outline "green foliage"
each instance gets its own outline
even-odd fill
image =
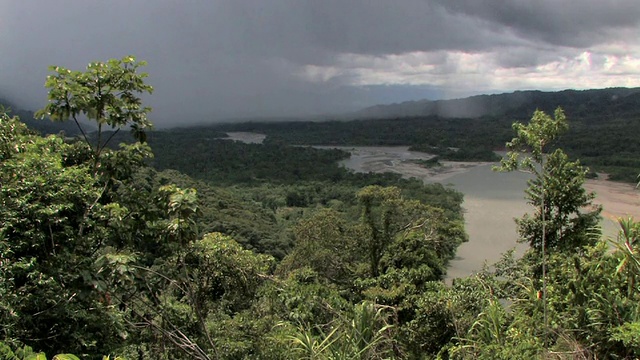
[[[447,260],[452,257],[458,245],[466,239],[462,223],[457,217],[449,218],[443,210],[429,206],[419,201],[406,199],[402,196],[400,188],[374,185],[361,188],[356,195],[360,217],[335,210],[318,210],[300,221],[294,233],[296,241],[292,252],[281,262],[277,273],[288,273],[306,284],[303,289],[297,287],[296,294],[285,297],[289,310],[279,310],[281,314],[296,315],[291,320],[304,324],[305,332],[300,333],[298,339],[309,349],[328,345],[341,331],[331,334],[335,328],[321,328],[321,337],[316,339],[307,324],[328,324],[341,317],[330,309],[345,308],[340,306],[318,303],[315,297],[301,296],[314,289],[312,293],[316,293],[319,284],[326,282],[340,291],[340,295],[327,293],[322,297],[331,303],[338,298],[352,301],[363,298],[376,303],[401,308],[403,316],[397,329],[402,329],[414,320],[417,304],[413,298],[428,290],[430,282],[441,278],[444,273]],[[378,275],[372,273],[372,248],[378,252]],[[309,318],[299,316],[305,313],[314,315],[315,322]],[[424,351],[418,346],[415,351]]]
[[[399,189],[394,187],[368,186],[359,191],[357,195],[362,211],[361,220],[365,233],[360,246],[369,257],[370,276],[374,278],[382,273],[381,263],[385,255],[390,254],[385,262],[388,267],[409,268],[416,268],[423,264],[428,264],[428,260],[433,255],[421,253],[422,249],[433,252],[434,257],[445,263],[452,257],[458,245],[467,239],[461,224],[446,218],[442,212],[419,201],[413,200],[406,200],[401,197]],[[437,272],[441,270],[439,266],[434,266]],[[393,252],[387,249],[393,245]]]
[[[338,339],[338,335],[335,335],[339,328],[336,328],[327,334],[320,332],[321,340],[317,340],[311,333],[312,332],[300,328],[298,333],[289,337],[293,350],[298,353],[298,357],[301,359],[321,359],[325,358],[330,359],[332,355],[328,355],[333,351],[332,346]]]
[[[398,310],[399,322],[399,338],[410,358],[421,358],[424,353],[434,357],[452,342],[454,338],[463,336],[475,318],[482,310],[481,304],[489,294],[477,279],[471,278],[457,281],[450,288],[440,282],[427,282],[421,291],[406,298],[401,304]]]
[[[544,166],[544,171],[539,177],[529,181],[529,187],[526,192],[529,203],[538,207],[538,211],[534,216],[526,215],[522,218],[516,220],[522,241],[528,242],[532,248],[539,251],[542,247],[542,239],[545,239],[547,248],[571,252],[584,245],[594,244],[600,233],[593,231],[599,223],[601,207],[595,205],[591,202],[595,197],[595,193],[587,193],[583,186],[587,170],[580,166],[579,161],[573,162],[569,161],[567,155],[558,149],[547,157]],[[539,205],[544,201],[544,214],[542,216]],[[543,217],[545,233],[542,237],[542,225]]]
[[[295,245],[293,249],[283,260],[279,265],[279,271],[286,272],[305,267],[309,267],[331,282],[344,286],[352,283],[355,278],[356,264],[359,259],[357,249],[356,240],[358,235],[356,229],[348,225],[341,215],[334,210],[324,209],[313,214],[310,218],[301,220],[294,229]]]
[[[8,345],[0,340],[0,359],[7,360],[46,360],[47,358],[44,352],[34,352],[32,348],[28,346],[20,347],[14,350]],[[80,360],[80,358],[73,354],[57,354],[51,360]],[[125,360],[124,358],[115,356],[113,360]],[[110,360],[110,356],[105,356],[101,359],[106,360]]]
[[[152,87],[144,83],[147,73],[137,74],[138,67],[146,65],[144,61],[137,62],[134,56],[126,56],[120,60],[112,59],[105,62],[93,62],[88,65],[85,72],[79,71],[74,71],[58,66],[51,66],[49,70],[56,74],[48,76],[44,86],[49,89],[48,99],[50,103],[36,114],[37,118],[47,116],[55,121],[65,121],[69,119],[73,119],[87,141],[87,145],[91,146],[95,162],[110,139],[102,140],[102,133],[103,125],[116,130],[129,126],[136,140],[144,142],[146,138],[145,129],[151,127],[151,123],[147,118],[147,113],[152,109],[143,106],[138,94],[153,92]],[[90,141],[78,121],[80,115],[96,122],[98,129],[94,146]]]
[[[640,223],[634,222],[632,218],[622,219],[617,219],[620,227],[619,234],[616,241],[611,241],[621,256],[621,259],[616,269],[617,274],[625,273],[627,277],[628,287],[628,297],[636,293],[640,294],[640,285],[637,280],[640,279]]]
[[[354,305],[353,314],[334,325],[326,333],[322,328],[316,327],[317,336],[311,329],[300,327],[293,333],[286,338],[291,344],[295,359],[382,359],[393,358],[395,350],[393,336],[393,327],[389,322],[389,308],[379,306],[366,302]]]
[[[322,180],[337,181],[347,176],[348,172],[337,165],[337,161],[347,158],[349,153],[339,150],[325,150],[308,147],[295,147],[279,143],[251,144],[212,138],[193,130],[173,133],[159,132],[150,137],[150,143],[156,155],[153,165],[159,170],[170,169],[177,170],[195,178],[219,185],[276,183],[293,184],[301,181]],[[289,205],[306,205],[304,201],[296,198]]]
[[[163,181],[185,188],[196,188],[200,198],[198,224],[202,232],[221,232],[231,236],[247,248],[262,253],[267,253],[281,260],[291,249],[295,241],[293,231],[298,221],[312,214],[317,207],[329,207],[344,214],[345,220],[351,222],[357,219],[358,213],[355,193],[366,185],[397,186],[405,198],[418,200],[443,209],[448,219],[461,218],[462,194],[440,184],[423,185],[418,179],[403,179],[397,174],[372,174],[350,173],[333,163],[323,170],[323,162],[309,163],[295,152],[307,152],[305,148],[293,147],[281,153],[280,148],[253,145],[256,150],[247,154],[247,149],[241,144],[236,144],[220,163],[235,169],[241,169],[227,176],[227,171],[215,171],[216,178],[205,178],[193,179],[175,171],[165,170],[160,175]],[[276,168],[267,160],[275,156],[281,158],[283,165],[293,169],[312,165],[317,173],[312,181],[299,181],[289,184],[287,171],[281,172],[280,167]],[[237,180],[236,175],[254,170],[245,166],[245,161],[269,169],[270,182],[244,182],[231,186],[223,185]],[[182,156],[180,168],[195,176],[201,176],[192,170],[195,163]],[[338,180],[327,177],[335,168],[344,176]],[[170,146],[165,146],[163,151],[169,151]],[[217,177],[225,179],[218,182]],[[209,165],[216,167],[217,162]],[[247,155],[253,159],[247,160]]]
[[[0,163],[0,181],[3,185],[0,191],[0,209],[2,244],[1,249],[3,284],[3,311],[1,315],[5,339],[18,338],[55,339],[47,342],[53,349],[58,343],[75,342],[79,345],[91,347],[93,343],[84,339],[82,333],[98,332],[114,341],[117,337],[112,326],[99,326],[94,317],[106,316],[111,311],[99,302],[99,296],[82,277],[84,271],[92,272],[92,258],[97,248],[88,234],[79,234],[79,230],[86,226],[88,219],[87,214],[101,191],[95,187],[95,180],[84,165],[64,166],[64,154],[70,147],[59,138],[52,136],[45,138],[22,134],[16,120],[2,119],[2,138],[13,138],[9,152],[5,152]],[[65,317],[70,322],[68,326],[50,328],[41,324],[52,324]]]
[[[631,323],[626,323],[619,327],[612,329],[612,339],[616,341],[620,341],[637,357],[640,353],[640,337],[637,335],[640,334],[640,322],[635,322]]]
[[[392,187],[368,186],[358,192],[357,197],[361,205],[362,211],[362,221],[367,232],[362,247],[369,257],[369,269],[371,277],[377,277],[380,273],[380,262],[386,249],[392,241],[394,237],[406,224],[394,219],[399,215],[401,202],[400,193],[398,188]]]
[[[152,332],[150,334],[142,333],[143,337],[152,336],[145,341],[151,346],[145,350],[153,358],[170,351],[173,356],[195,358],[214,358],[222,354],[248,351],[255,347],[246,345],[242,337],[249,336],[240,330],[247,327],[246,333],[252,331],[253,322],[242,320],[243,312],[250,308],[271,264],[272,258],[245,250],[230,238],[221,234],[213,233],[205,235],[202,239],[189,243],[177,256],[160,259],[152,266],[148,268],[137,267],[139,269],[136,280],[143,286],[153,286],[137,293],[129,294],[125,304],[133,310],[131,315],[142,328]],[[154,335],[159,336],[173,346],[169,351],[160,343],[153,341]]]
[[[533,115],[528,125],[517,122],[513,123],[513,129],[516,135],[506,146],[509,151],[506,157],[501,162],[500,170],[505,171],[510,171],[521,169],[528,171],[538,176],[540,172],[536,165],[544,163],[545,148],[553,142],[560,134],[569,128],[563,110],[559,108],[555,112],[553,118],[541,111],[537,110]]]
[[[193,306],[200,308],[204,311],[213,309],[211,305],[205,306],[206,302],[220,303],[223,308],[232,311],[248,307],[252,297],[262,281],[262,277],[268,272],[273,259],[265,255],[258,255],[248,250],[243,249],[239,244],[232,239],[219,233],[206,234],[202,239],[195,242],[190,246],[185,257],[184,264],[187,277],[184,281],[184,286],[192,287]]]
[[[483,309],[484,315],[478,319],[483,332],[479,333],[472,327],[449,351],[461,358],[524,358],[557,356],[561,354],[583,358],[605,358],[609,357],[630,358],[637,355],[625,336],[625,329],[638,320],[639,310],[636,294],[627,295],[628,277],[616,275],[616,268],[622,258],[620,254],[611,252],[606,243],[600,242],[595,246],[587,246],[576,254],[556,253],[549,255],[549,271],[547,279],[548,309],[547,313],[550,329],[545,338],[544,308],[539,289],[540,285],[535,273],[539,262],[527,256],[519,260],[506,258],[496,266],[496,271],[491,277],[492,293],[502,300],[502,305],[492,300],[490,307]],[[492,336],[484,334],[488,324],[496,324],[494,311],[506,311],[506,317],[500,316],[502,327],[490,326]],[[495,307],[509,304],[502,310]]]
[[[528,181],[529,187],[526,191],[527,199],[537,210],[534,216],[527,215],[521,219],[517,220],[518,228],[522,241],[528,242],[533,249],[544,254],[546,248],[550,248],[569,251],[586,244],[593,243],[596,238],[590,233],[590,229],[595,228],[599,220],[600,207],[592,207],[591,200],[596,196],[585,191],[583,186],[587,172],[578,161],[572,163],[561,149],[557,149],[548,156],[545,152],[547,147],[568,128],[564,112],[558,107],[553,118],[540,111],[536,111],[528,124],[514,123],[513,127],[517,136],[506,144],[509,151],[498,170],[504,171],[525,170],[535,175],[534,179]]]
[[[333,321],[350,306],[349,302],[345,299],[335,287],[319,276],[316,272],[309,268],[300,268],[292,271],[275,283],[269,285],[262,289],[263,297],[260,304],[263,309],[267,309],[269,313],[277,314],[282,319],[296,325],[312,326],[314,324],[327,324]]]
[[[523,358],[522,347],[522,343],[517,352],[511,351],[505,355],[503,350],[506,344],[509,340],[509,334],[507,334],[507,327],[510,319],[504,307],[494,298],[489,298],[487,304],[469,329],[467,337],[460,339],[460,344],[452,347],[449,351],[452,358],[495,359],[500,359]]]
[[[32,348],[28,346],[21,347],[14,350],[7,344],[4,342],[0,342],[0,356],[2,359],[13,360],[18,360],[33,359],[37,360],[42,359],[46,360],[46,357],[44,353],[38,353],[34,352]]]
[[[156,178],[159,185],[170,184],[175,184],[180,188],[194,188],[198,194],[197,211],[191,219],[197,222],[199,233],[219,232],[231,237],[247,249],[271,255],[278,259],[282,259],[291,246],[291,227],[300,217],[302,211],[285,207],[283,193],[287,188],[271,185],[263,185],[255,187],[228,187],[214,186],[191,178],[183,174],[170,170],[166,170],[157,174]]]
[[[80,354],[95,353],[108,353],[121,346],[137,331],[128,327],[136,304],[131,299],[149,295],[147,284],[140,284],[138,270],[157,261],[159,255],[166,256],[179,245],[188,244],[198,234],[191,219],[197,210],[194,191],[171,187],[158,189],[150,172],[146,178],[142,169],[149,154],[148,147],[142,144],[124,145],[117,151],[106,149],[100,141],[94,149],[67,143],[59,136],[40,137],[29,133],[18,120],[3,114],[0,120],[1,155],[0,162],[0,208],[1,228],[0,257],[2,278],[0,307],[1,335],[6,342],[28,342],[39,349],[55,353],[64,348]],[[137,101],[130,92],[142,87],[132,65],[124,65],[118,81],[112,85],[126,86],[124,80],[134,82],[120,93],[124,98],[115,99],[105,94],[103,99],[89,99],[88,91],[72,81],[89,81],[90,75],[65,71],[57,81],[62,81],[56,91],[68,92],[66,111],[51,104],[50,110],[73,116],[83,113],[110,126],[126,125],[132,121],[145,125],[144,108],[135,109]],[[105,101],[102,112],[79,106],[98,106],[93,101]],[[90,68],[98,76],[107,76],[95,65]],[[71,80],[63,74],[72,74],[75,80]],[[109,68],[118,65],[111,61]],[[117,106],[131,107],[117,110]]]

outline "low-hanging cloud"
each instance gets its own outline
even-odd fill
[[[0,95],[14,100],[23,107],[41,108],[47,99],[43,86],[49,64],[82,70],[88,62],[133,54],[149,63],[145,70],[156,92],[146,100],[154,109],[153,119],[161,126],[237,118],[335,113],[352,110],[375,103],[423,97],[447,97],[530,88],[551,89],[614,86],[636,86],[640,84],[640,48],[638,38],[640,9],[633,0],[608,1],[590,0],[576,4],[567,0],[530,2],[522,0],[404,0],[391,2],[382,0],[336,0],[314,1],[284,0],[196,0],[187,2],[171,0],[113,0],[109,1],[59,0],[54,2],[8,1],[0,3]]]

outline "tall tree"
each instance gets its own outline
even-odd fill
[[[596,240],[597,234],[590,237],[587,231],[596,226],[599,220],[600,207],[582,214],[582,209],[590,207],[594,194],[587,194],[582,186],[587,172],[576,162],[570,162],[562,150],[556,149],[549,157],[544,152],[568,127],[566,117],[561,108],[556,108],[553,118],[540,110],[535,111],[527,126],[517,122],[512,125],[517,136],[505,145],[509,151],[497,169],[504,171],[524,170],[532,173],[535,177],[528,182],[529,186],[526,192],[528,201],[537,208],[534,216],[526,215],[521,219],[517,220],[518,228],[522,241],[528,241],[531,247],[541,258],[543,315],[545,329],[543,333],[546,337],[548,325],[547,306],[547,248],[560,249],[574,249],[586,243],[591,239]]]
[[[121,346],[137,330],[126,326],[132,315],[131,299],[134,294],[155,297],[160,290],[140,281],[139,272],[155,263],[158,257],[174,253],[198,235],[191,218],[198,210],[194,191],[168,186],[160,188],[151,171],[143,169],[151,151],[146,144],[125,145],[119,150],[104,149],[108,140],[93,142],[85,135],[84,142],[67,142],[60,136],[40,137],[29,132],[23,124],[2,112],[0,116],[0,268],[0,338],[31,344],[39,350],[108,353]],[[43,111],[55,119],[84,115],[97,122],[98,128],[131,126],[142,141],[142,129],[151,125],[146,118],[147,108],[142,106],[136,92],[150,89],[134,71],[140,64],[132,57],[101,63],[92,63],[86,73],[56,68],[58,75],[49,77],[50,103]],[[176,268],[179,258],[167,267]]]
[[[588,232],[598,224],[600,208],[591,204],[595,194],[586,192],[583,186],[587,170],[577,161],[569,161],[568,156],[560,149],[556,149],[549,156],[545,153],[550,145],[569,127],[562,109],[558,108],[552,117],[537,109],[528,125],[515,122],[513,126],[516,136],[506,145],[509,151],[497,169],[503,171],[523,170],[533,174],[534,178],[528,182],[529,188],[525,191],[528,202],[537,208],[534,216],[527,215],[517,220],[518,228],[522,241],[527,241],[534,250],[545,253],[548,248],[559,249],[573,249],[596,239],[596,236],[588,236]]]
[[[144,130],[152,125],[146,116],[151,109],[142,105],[142,101],[139,95],[145,93],[152,93],[153,88],[144,81],[148,74],[136,72],[139,67],[146,65],[144,61],[137,62],[134,56],[127,56],[121,59],[111,59],[105,62],[93,62],[87,65],[86,71],[74,71],[58,66],[51,66],[50,71],[56,73],[48,76],[44,86],[49,89],[48,98],[49,102],[46,107],[36,113],[37,118],[47,116],[56,121],[65,121],[72,118],[83,135],[86,142],[91,148],[96,164],[102,151],[106,147],[110,140],[121,128],[130,127],[132,133],[138,141],[144,142],[146,138]],[[78,120],[83,117],[95,121],[97,126],[97,139],[90,141],[86,132]],[[102,138],[106,126],[115,131],[106,140]]]
[[[401,230],[403,226],[407,225],[396,221],[402,200],[399,189],[395,187],[384,187],[373,185],[361,189],[356,195],[361,206],[362,210],[362,221],[368,233],[364,245],[369,257],[370,277],[377,277],[380,273],[380,262],[385,250],[391,243],[397,232]]]
[[[311,268],[319,274],[334,283],[343,285],[352,283],[355,272],[355,264],[359,259],[359,254],[357,254],[355,240],[357,236],[355,229],[347,223],[340,213],[332,209],[321,209],[311,217],[301,220],[294,229],[296,243],[291,253],[287,255],[279,265],[279,270],[289,272],[295,269],[302,268],[306,266]]]
[[[386,268],[391,266],[406,267],[416,267],[428,264],[427,258],[433,256],[444,262],[451,258],[457,247],[460,243],[466,241],[466,236],[458,221],[447,218],[442,210],[435,208],[417,200],[410,200],[403,198],[399,188],[371,185],[363,188],[356,194],[361,210],[361,238],[360,249],[367,254],[369,265],[369,274],[372,279],[384,273]],[[428,249],[414,249],[428,243]]]
[[[587,170],[581,166],[579,161],[569,161],[567,156],[561,149],[557,149],[546,157],[542,174],[530,181],[529,187],[526,191],[527,198],[533,206],[544,203],[544,207],[533,216],[528,215],[516,220],[522,241],[527,241],[534,250],[539,251],[544,247],[559,251],[573,251],[585,245],[593,245],[597,240],[600,234],[594,230],[598,225],[600,218],[601,206],[592,204],[595,194],[587,192],[583,187]]]

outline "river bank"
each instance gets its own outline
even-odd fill
[[[405,177],[414,177],[428,183],[439,182],[452,187],[464,194],[465,226],[470,240],[458,247],[457,256],[450,263],[446,280],[467,276],[482,269],[485,264],[490,265],[499,260],[503,254],[511,249],[515,249],[516,254],[522,254],[528,245],[517,243],[518,236],[514,219],[534,209],[524,198],[524,192],[531,175],[520,172],[499,173],[492,171],[493,163],[440,161],[441,166],[427,168],[415,162],[415,160],[430,160],[434,155],[410,151],[407,146],[383,146],[379,147],[345,146],[327,146],[323,148],[338,148],[351,153],[351,158],[341,161],[342,166],[357,172],[389,172],[398,173]],[[595,203],[603,206],[603,220],[602,225],[604,236],[614,237],[617,233],[616,218],[631,216],[640,220],[640,192],[631,185],[606,181],[603,175],[597,179],[588,179],[585,183],[585,188],[596,193]],[[248,142],[261,142],[265,136],[251,133],[229,133],[230,139]]]
[[[433,155],[409,151],[407,147],[337,147],[351,153],[351,157],[341,162],[343,166],[357,172],[391,172],[398,173],[406,177],[414,177],[429,183],[439,182],[452,187],[464,194],[465,225],[469,238],[469,242],[462,244],[458,249],[456,258],[451,261],[446,280],[467,276],[482,269],[485,264],[490,265],[499,260],[505,252],[514,249],[516,254],[522,254],[528,246],[517,242],[518,237],[514,220],[534,209],[524,198],[527,181],[532,176],[521,172],[498,173],[491,168],[498,163],[440,161],[442,166],[427,169],[411,160],[429,160]],[[596,179],[588,179],[585,183],[586,190],[596,192],[594,203],[603,206],[603,218],[602,227],[604,236],[615,237],[617,233],[616,219],[620,217],[633,217],[640,220],[640,193],[632,185],[607,181],[603,177]]]

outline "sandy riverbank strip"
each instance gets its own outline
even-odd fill
[[[430,183],[437,182],[443,182],[453,176],[467,172],[474,167],[487,165],[493,163],[483,162],[462,162],[440,161],[441,165],[429,168],[413,162],[409,161],[403,161],[390,168],[371,163],[363,166],[366,171],[381,172],[388,171],[398,173],[408,178],[414,177]]]
[[[354,171],[361,172],[391,172],[400,174],[406,178],[414,177],[430,183],[437,182],[443,182],[456,175],[465,173],[476,167],[492,164],[487,162],[466,162],[440,161],[441,166],[428,168],[415,162],[415,160],[430,160],[434,155],[419,152],[409,151],[407,146],[317,146],[321,148],[337,148],[351,153],[351,157],[341,162],[342,165]],[[631,216],[640,222],[640,190],[630,184],[608,181],[605,174],[600,174],[599,179],[588,179],[584,185],[587,191],[592,191],[596,193],[595,203],[603,206],[603,217],[610,222],[609,227],[616,223],[616,219],[620,217],[625,218]],[[228,139],[260,144],[266,136],[261,134],[242,132],[230,132]]]
[[[227,140],[240,141],[246,143],[262,143],[266,137],[266,135],[257,133],[245,132],[227,132],[227,138],[222,138],[220,139]]]
[[[614,221],[618,218],[626,218],[630,216],[640,222],[640,191],[632,184],[621,183],[605,180],[606,175],[600,175],[598,179],[588,179],[584,186],[586,190],[596,193],[596,197],[594,203],[599,204],[603,206],[602,216],[607,219]]]
[[[354,147],[345,146],[335,147],[326,146],[321,148],[337,148],[351,153],[351,157],[341,162],[342,165],[356,172],[371,172],[378,173],[389,172],[401,174],[404,177],[409,178],[414,177],[427,182],[442,182],[453,176],[464,173],[475,167],[492,164],[487,162],[466,162],[440,161],[440,166],[429,167],[416,163],[416,160],[429,160],[435,157],[435,155],[413,151],[409,151],[407,146],[374,146],[368,147],[364,146]]]

